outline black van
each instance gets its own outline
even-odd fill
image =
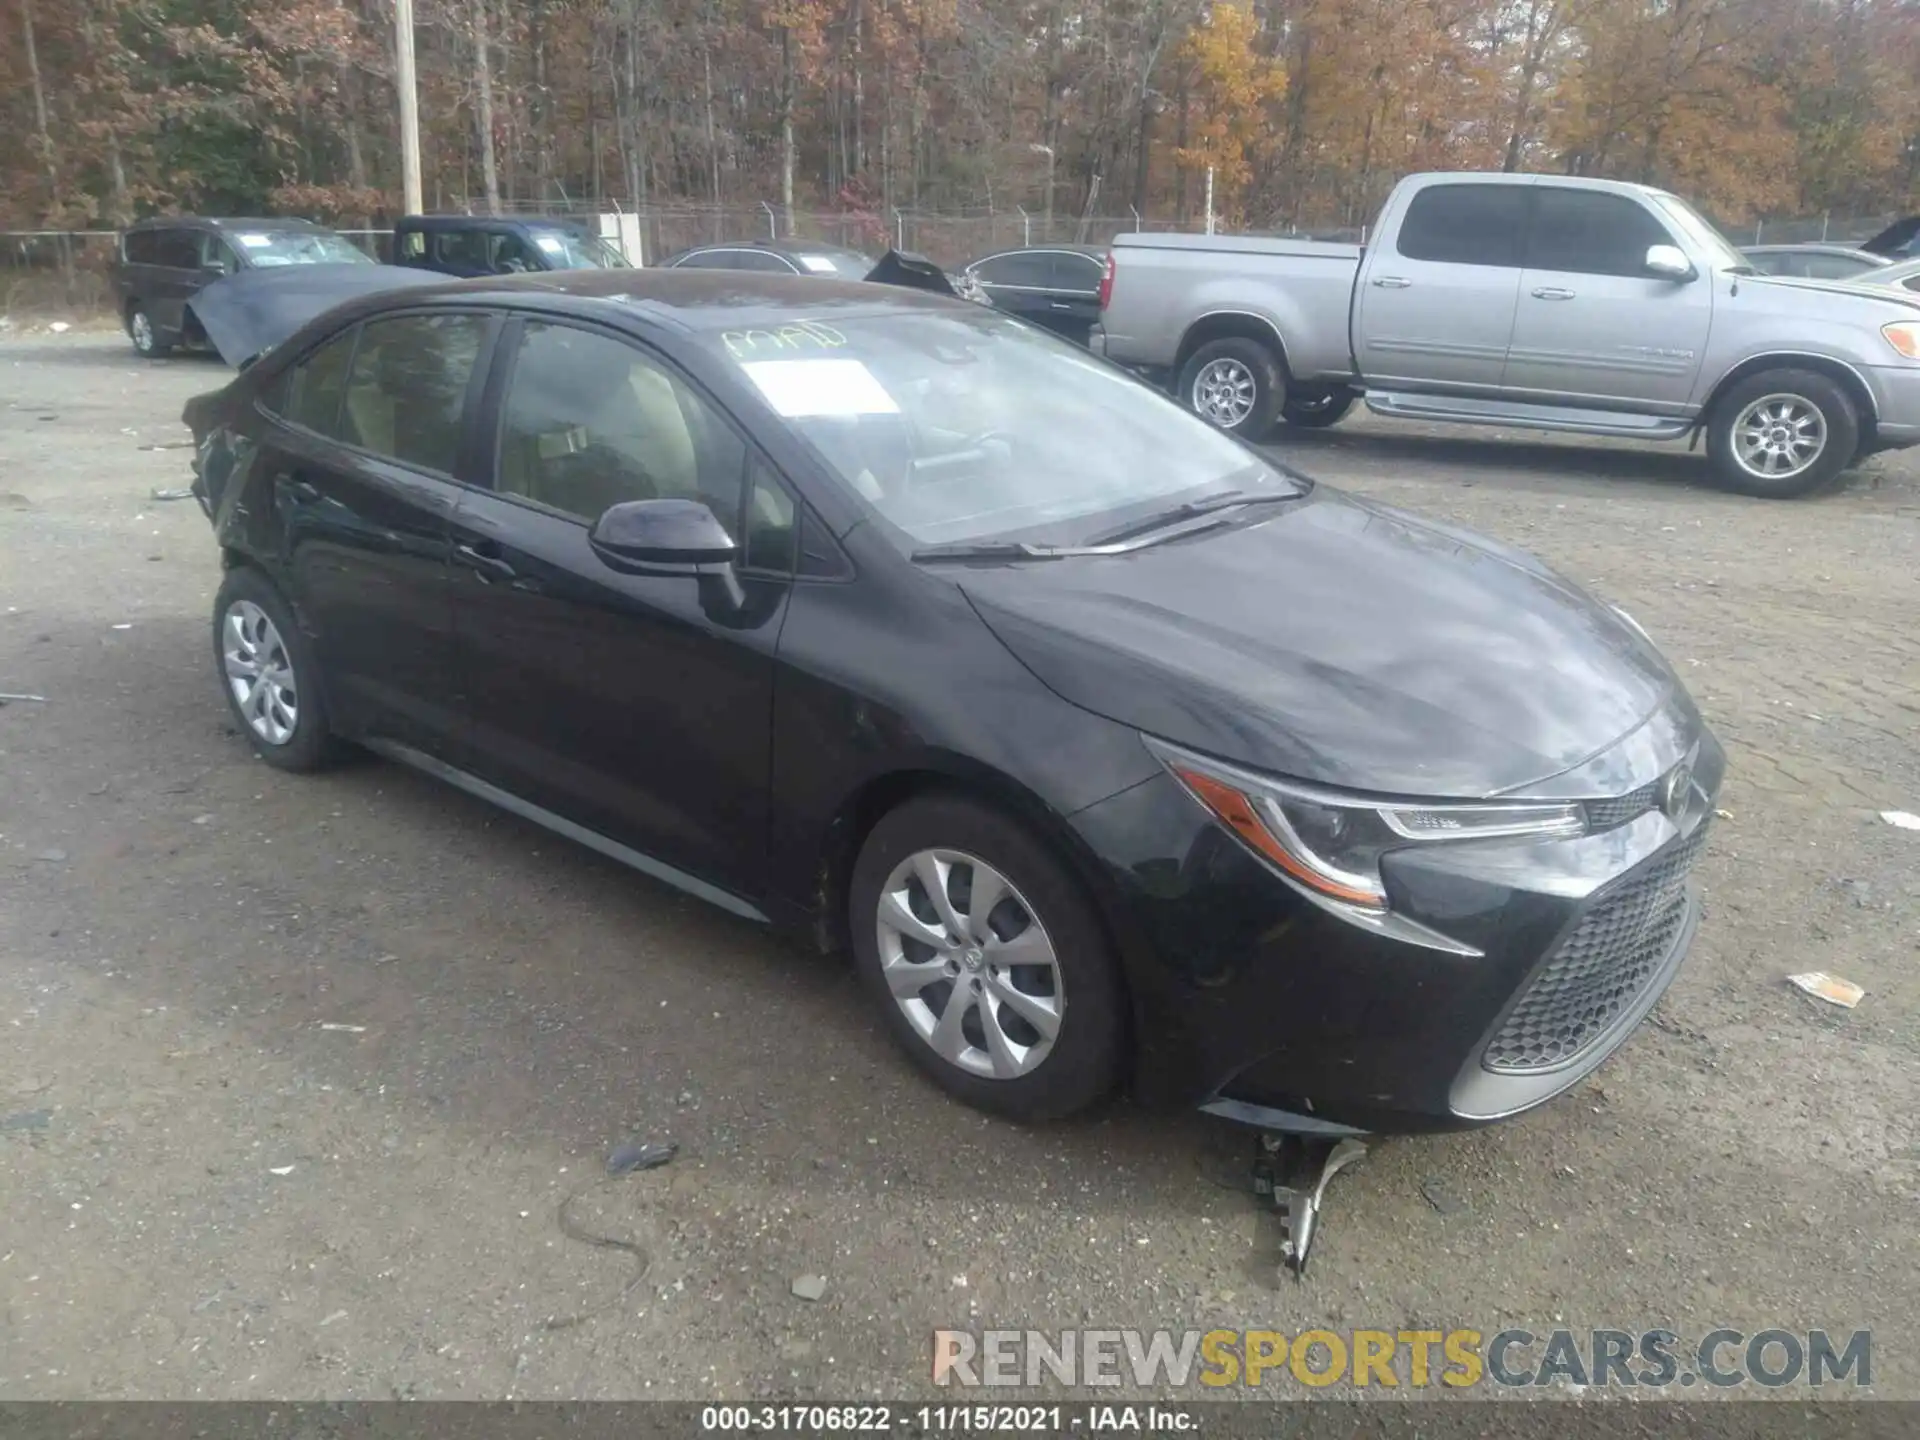
[[[614,246],[575,222],[556,219],[455,215],[420,215],[404,217],[396,224],[393,237],[393,264],[464,277],[576,269],[627,268],[628,262]]]
[[[187,300],[208,284],[241,270],[308,264],[373,264],[373,259],[335,231],[298,219],[224,219],[169,217],[138,222],[122,233],[114,280],[122,320],[137,352],[159,358],[179,344],[204,344],[205,337],[186,309]]]

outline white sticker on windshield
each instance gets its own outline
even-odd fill
[[[831,274],[835,272],[836,268],[831,260],[825,257],[814,255],[803,255],[798,257],[802,265],[811,272]]]
[[[562,241],[557,237],[549,235],[535,236],[535,242],[542,251],[552,254],[562,253],[564,249]]]
[[[899,413],[899,405],[861,361],[848,359],[806,359],[750,362],[741,367],[778,414],[793,419],[827,416],[850,416]]]
[[[270,246],[273,242],[269,235],[257,233],[245,233],[237,237],[240,244],[249,248],[260,248]]]

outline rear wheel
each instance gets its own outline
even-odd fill
[[[1722,397],[1709,424],[1709,451],[1717,481],[1726,488],[1765,498],[1793,498],[1829,487],[1855,458],[1861,445],[1858,412],[1845,390],[1828,376],[1814,371],[1781,369],[1764,371],[1741,380]]]
[[[1343,387],[1307,390],[1290,387],[1281,409],[1282,418],[1288,425],[1299,428],[1325,428],[1337,424],[1350,410],[1356,399],[1354,392]]]
[[[258,756],[272,766],[295,772],[318,769],[336,757],[339,747],[330,730],[315,658],[289,606],[263,574],[247,566],[230,570],[215,599],[213,637],[216,665],[231,712]]]
[[[1175,389],[1179,399],[1208,422],[1243,439],[1256,442],[1264,438],[1277,421],[1286,392],[1285,376],[1278,358],[1266,344],[1248,338],[1232,337],[1202,345],[1183,367]]]
[[[161,338],[158,330],[147,311],[136,303],[129,310],[127,317],[128,334],[136,351],[145,358],[160,358],[168,354],[172,347],[171,343]]]
[[[1090,904],[1065,868],[1021,826],[993,810],[958,796],[913,799],[883,818],[870,833],[856,862],[850,888],[850,927],[857,963],[896,1041],[919,1067],[950,1093],[976,1107],[1022,1120],[1058,1119],[1106,1096],[1119,1078],[1125,1033],[1121,983],[1110,945]]]

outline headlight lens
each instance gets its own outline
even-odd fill
[[[1345,905],[1374,910],[1386,909],[1386,896],[1378,862],[1385,851],[1410,845],[1517,836],[1560,838],[1585,834],[1585,814],[1578,803],[1525,802],[1387,803],[1276,781],[1154,741],[1148,746],[1192,795],[1256,853],[1313,894]]]
[[[1889,323],[1882,326],[1881,334],[1897,352],[1909,359],[1920,359],[1920,321],[1902,321]]]

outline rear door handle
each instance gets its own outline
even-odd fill
[[[1402,289],[1409,288],[1412,284],[1411,280],[1404,277],[1392,276],[1381,276],[1373,279],[1372,284],[1378,288],[1391,289]]]
[[[1568,289],[1556,287],[1541,287],[1534,289],[1531,293],[1534,298],[1550,301],[1570,300],[1576,297],[1576,292]]]
[[[513,566],[502,557],[498,543],[482,539],[472,544],[463,544],[456,547],[456,553],[463,562],[472,569],[483,583],[492,583],[494,579],[513,580],[517,573]]]

